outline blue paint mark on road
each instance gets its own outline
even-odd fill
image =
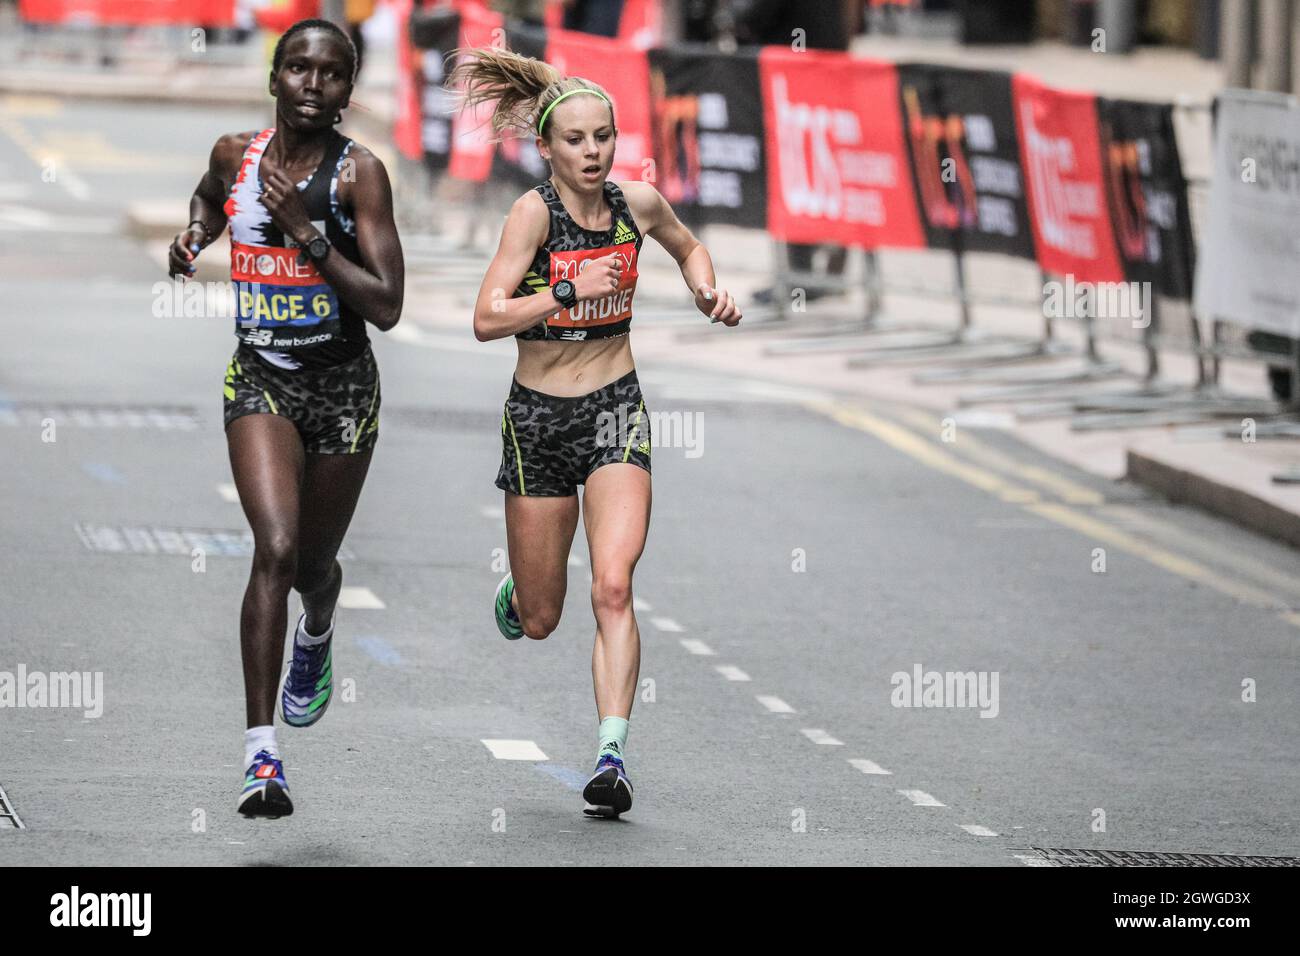
[[[402,662],[401,655],[390,644],[380,637],[373,635],[360,635],[355,638],[355,643],[369,656],[378,662],[387,666],[401,666]]]
[[[570,789],[579,792],[583,789],[587,781],[587,776],[571,768],[554,764],[538,762],[534,764],[534,768],[554,778]]]
[[[118,470],[108,463],[98,462],[82,462],[82,469],[89,475],[99,481],[110,484],[125,484],[125,478]]]

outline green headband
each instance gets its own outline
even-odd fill
[[[583,87],[569,91],[563,94],[558,97],[546,108],[541,117],[538,128],[538,134],[540,136],[549,113],[555,108],[555,106],[566,98],[575,94],[586,93],[598,96],[606,102],[612,108],[612,104],[606,96],[596,90]]]

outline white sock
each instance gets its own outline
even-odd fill
[[[305,614],[301,619],[301,625],[296,628],[296,632],[295,639],[298,644],[305,647],[311,647],[319,645],[329,639],[332,634],[334,624],[333,619],[325,632],[319,635],[313,635],[308,632],[306,628],[306,619]]]
[[[262,750],[266,750],[275,756],[279,756],[274,727],[270,725],[248,728],[245,732],[245,768],[251,766],[257,753]]]

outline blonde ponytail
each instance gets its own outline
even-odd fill
[[[547,108],[565,94],[579,89],[592,90],[610,103],[609,95],[598,85],[580,77],[565,77],[551,64],[506,50],[490,48],[461,48],[450,53],[459,60],[448,81],[449,86],[462,89],[462,108],[468,108],[483,102],[496,102],[491,119],[492,128],[499,133],[512,129],[527,135],[538,135],[537,124]],[[613,109],[611,102],[610,109],[612,123]]]

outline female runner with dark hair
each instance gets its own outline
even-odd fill
[[[513,127],[533,136],[553,175],[513,203],[496,253],[482,283],[474,314],[475,335],[483,341],[515,335],[519,357],[501,423],[503,454],[496,485],[503,490],[511,571],[498,586],[495,605],[498,628],[508,639],[547,637],[558,625],[567,585],[567,561],[579,514],[576,485],[585,485],[581,508],[591,557],[592,605],[597,623],[592,668],[599,724],[597,768],[583,791],[589,815],[614,816],[631,808],[632,790],[624,765],[628,723],[639,671],[640,645],[632,598],[632,574],[645,545],[651,505],[649,414],[640,391],[628,337],[642,236],[653,237],[674,257],[701,313],[732,327],[742,315],[729,293],[716,289],[711,257],[654,187],[644,182],[609,182],[617,135],[612,100],[598,85],[579,77],[564,77],[551,65],[499,49],[465,50],[451,82],[464,84],[465,106],[494,101],[493,126],[499,132]]]
[[[209,166],[190,202],[191,223],[171,244],[169,274],[193,276],[192,260],[230,224],[231,276],[238,302],[237,347],[225,374],[224,420],[235,485],[255,539],[252,568],[241,611],[240,636],[246,697],[245,780],[237,808],[245,815],[278,817],[293,811],[272,722],[287,625],[289,589],[300,591],[304,611],[297,620],[292,658],[279,695],[281,717],[289,726],[308,727],[323,716],[332,692],[331,646],[342,572],[336,556],[355,509],[377,437],[381,387],[365,324],[387,331],[397,323],[402,308],[404,267],[387,173],[375,155],[333,129],[351,96],[357,60],[352,43],[336,25],[322,20],[303,20],[284,33],[274,51],[269,90],[276,101],[276,127],[222,136],[212,149]]]

